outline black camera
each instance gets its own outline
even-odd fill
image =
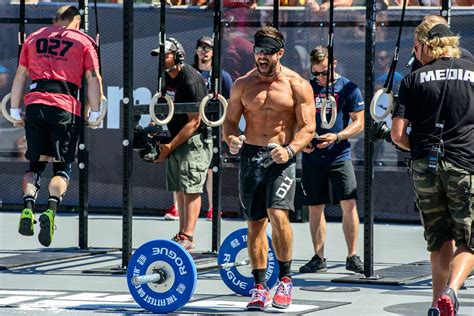
[[[373,126],[372,129],[372,133],[371,137],[372,141],[377,141],[381,140],[382,141],[386,141],[390,143],[393,143],[390,135],[391,129],[386,125],[388,124],[384,121],[376,121]]]
[[[168,131],[164,131],[161,126],[155,125],[151,125],[145,128],[139,126],[135,127],[134,132],[134,142],[133,146],[134,150],[137,150],[141,159],[146,162],[152,162],[159,157],[160,153],[159,145],[167,143],[171,140],[168,134]]]

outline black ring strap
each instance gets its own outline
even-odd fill
[[[394,52],[394,54],[388,74],[386,80],[384,84],[384,88],[386,89],[386,93],[390,93],[392,91],[394,78],[396,70],[396,68],[399,57],[400,44],[403,27],[404,20],[406,7],[407,3],[407,0],[404,0],[403,3],[402,11],[398,36]]]
[[[328,64],[326,80],[326,99],[329,99],[329,95],[334,96],[334,64],[333,66],[334,60],[334,54],[333,50],[334,40],[334,30],[333,26],[334,22],[334,0],[330,0],[329,15],[329,22],[328,45],[327,47],[328,51]],[[331,83],[331,87],[329,88],[330,83]]]

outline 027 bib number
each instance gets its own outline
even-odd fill
[[[41,38],[36,41],[36,52],[39,54],[47,54],[55,56],[59,56],[63,57],[69,50],[73,46],[73,42],[54,38]]]

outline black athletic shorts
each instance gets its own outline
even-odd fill
[[[342,163],[328,166],[314,166],[306,164],[303,164],[302,169],[302,179],[301,183],[303,191],[302,198],[302,205],[318,205],[330,203],[329,187],[331,183],[333,202],[335,204],[339,204],[341,200],[357,199],[357,185],[354,171],[352,163],[349,159]]]
[[[58,161],[70,163],[75,161],[76,150],[79,131],[79,127],[80,117],[54,106],[39,104],[31,104],[26,107],[25,126],[25,130],[27,145],[26,158],[31,161],[38,161],[41,155],[47,155],[53,157]]]
[[[271,161],[270,153],[271,149],[267,147],[244,144],[241,151],[241,155],[239,173],[239,196],[245,220],[254,221],[268,217],[267,209],[271,208],[289,210],[294,210],[294,202],[296,183],[296,157],[283,164],[279,164],[273,163],[268,166],[264,166]]]

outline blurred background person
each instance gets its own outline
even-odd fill
[[[205,80],[209,93],[211,90],[212,64],[214,43],[212,38],[207,36],[203,36],[197,40],[195,53],[193,67],[197,69]],[[213,175],[212,168],[209,168],[208,171],[206,184],[206,188],[208,200],[208,209],[206,213],[206,220],[212,220],[213,208]],[[221,70],[221,93],[227,100],[230,96],[230,90],[232,86],[232,79],[229,73],[224,70]]]
[[[383,88],[384,84],[386,80],[390,69],[391,63],[391,58],[386,50],[382,50],[377,52],[376,53],[376,76],[374,84],[375,84],[375,91],[379,90],[379,89]],[[394,94],[398,94],[398,90],[400,85],[400,83],[403,79],[403,75],[399,72],[395,71],[394,76],[392,90]]]

